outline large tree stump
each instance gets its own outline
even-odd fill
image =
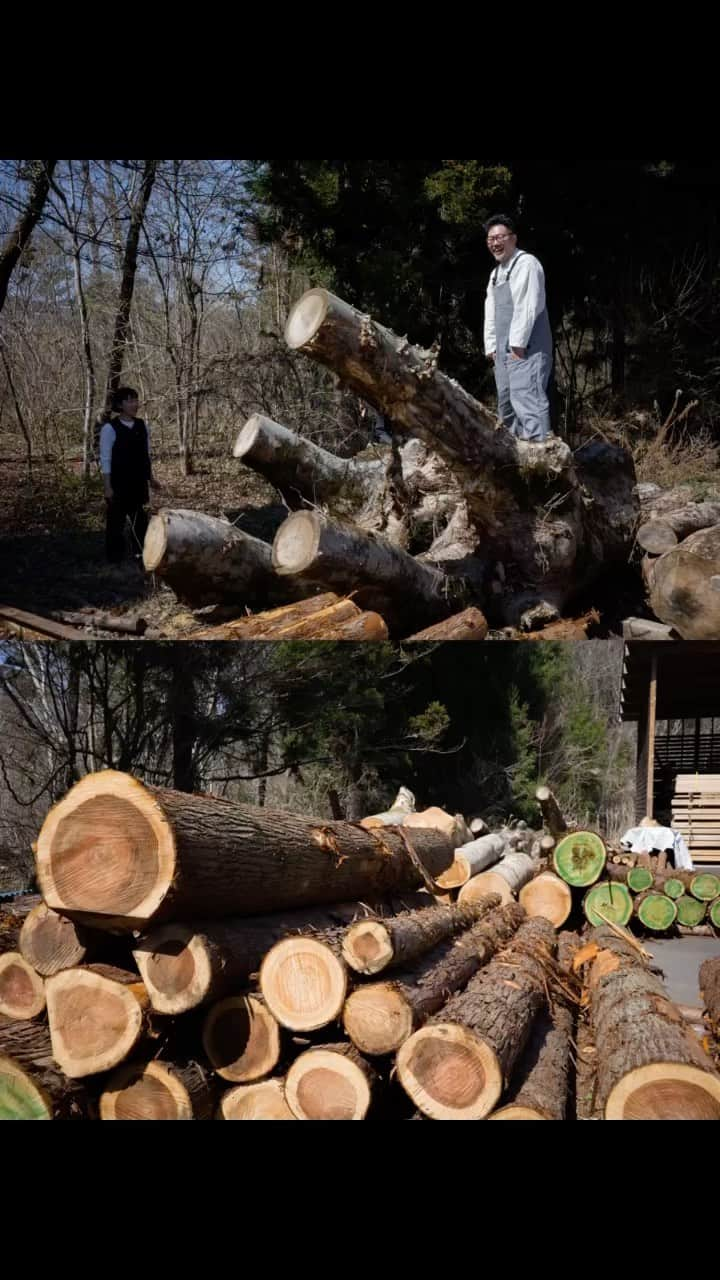
[[[606,564],[627,560],[639,511],[632,460],[627,452],[596,441],[573,453],[556,438],[540,445],[516,440],[494,415],[436,368],[437,355],[412,346],[324,289],[312,289],[301,298],[291,312],[285,330],[288,344],[331,368],[347,386],[441,456],[462,489],[464,500],[460,515],[462,556],[479,556],[487,567],[487,607],[506,622],[528,626],[554,619],[572,590],[594,579]]]
[[[589,988],[597,1057],[598,1099],[606,1120],[720,1119],[720,1079],[711,1062],[671,1001],[659,979],[650,972],[637,947],[606,927],[595,929],[590,938],[598,950],[590,959]]]
[[[441,1007],[452,992],[460,990],[500,947],[507,943],[525,918],[524,910],[516,902],[500,908],[456,939],[443,944],[407,970],[400,970],[385,982],[360,985],[347,1000],[343,1014],[344,1027],[353,1042],[363,1052],[376,1057],[396,1050]]]
[[[198,915],[208,917],[251,914],[350,899],[372,899],[420,887],[424,878],[395,828],[368,832],[349,822],[329,821],[231,802],[206,795],[193,795],[147,786],[126,774],[110,770],[86,776],[48,813],[37,841],[36,868],[48,906],[68,914],[112,927],[141,928],[152,922]],[[434,830],[413,832],[414,853],[431,877],[436,877],[453,862],[452,842]]]
[[[492,1111],[527,1042],[535,1018],[544,1006],[548,975],[556,948],[555,932],[549,922],[539,918],[524,923],[508,946],[471,980],[465,990],[452,997],[428,1025],[415,1032],[400,1048],[396,1062],[398,1079],[417,1107],[433,1119],[483,1119]]]

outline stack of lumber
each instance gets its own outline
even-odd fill
[[[675,790],[672,802],[672,828],[683,835],[694,862],[720,862],[720,774],[677,774],[675,782]]]

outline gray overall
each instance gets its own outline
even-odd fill
[[[518,358],[510,352],[509,337],[513,316],[513,301],[509,280],[521,252],[516,257],[511,265],[505,282],[497,284],[499,265],[495,270],[493,281],[494,294],[496,346],[494,367],[498,398],[498,413],[504,424],[518,439],[542,441],[550,434],[549,405],[547,391],[552,365],[552,336],[547,309],[543,309],[534,324],[524,358]]]

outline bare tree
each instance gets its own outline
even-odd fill
[[[50,184],[57,160],[38,160],[31,162],[32,181],[27,201],[16,222],[0,248],[0,311],[3,309],[11,276],[30,237],[42,214],[49,191]]]

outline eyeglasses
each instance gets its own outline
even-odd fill
[[[494,237],[488,237],[487,242],[488,246],[492,246],[496,244],[501,244],[505,242],[509,238],[512,233],[506,233],[506,234]]]

